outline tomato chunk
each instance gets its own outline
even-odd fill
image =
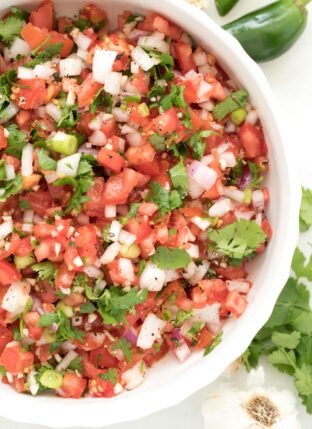
[[[54,18],[54,14],[53,5],[51,0],[44,0],[37,9],[33,11],[30,15],[29,20],[33,25],[38,27],[41,28],[45,28],[49,30],[50,32],[53,28]]]
[[[18,343],[14,341],[15,342],[8,343],[5,348],[0,357],[0,365],[3,365],[7,371],[13,374],[22,373],[33,364],[34,360],[34,355],[30,352],[23,351]]]

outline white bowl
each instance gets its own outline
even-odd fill
[[[250,276],[255,284],[249,296],[249,304],[247,310],[239,320],[228,323],[225,327],[222,343],[207,357],[203,357],[202,353],[193,354],[184,364],[180,364],[173,358],[167,357],[149,371],[145,381],[139,388],[110,399],[83,398],[79,400],[65,399],[49,396],[34,397],[18,394],[8,386],[0,384],[1,415],[13,420],[57,427],[75,427],[79,426],[97,427],[140,418],[155,411],[174,405],[216,379],[228,365],[242,354],[254,336],[270,316],[276,300],[288,276],[292,254],[297,240],[300,191],[292,161],[286,151],[286,146],[291,147],[292,142],[288,142],[284,123],[278,116],[275,100],[262,71],[247,55],[233,37],[221,29],[205,14],[181,0],[92,0],[105,9],[110,19],[114,23],[117,14],[126,9],[145,13],[152,10],[162,13],[183,28],[206,49],[214,53],[220,63],[228,72],[231,77],[235,77],[250,93],[253,104],[259,111],[269,147],[270,163],[270,172],[267,182],[271,196],[269,215],[274,233],[273,239],[265,253],[249,266]],[[79,8],[87,2],[83,0],[54,0],[59,14],[77,14]],[[35,7],[40,1],[1,0],[1,13],[12,5]]]

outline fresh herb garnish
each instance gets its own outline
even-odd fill
[[[35,53],[35,57],[31,60],[25,64],[25,67],[32,68],[34,68],[36,65],[44,63],[50,60],[54,57],[59,55],[62,49],[63,45],[63,43],[54,43],[47,45],[44,50]]]
[[[307,231],[312,224],[312,191],[309,189],[302,188],[302,197],[300,211],[300,231],[302,232]]]
[[[155,150],[160,151],[164,151],[166,148],[165,141],[165,137],[162,135],[155,133],[154,133],[149,137],[148,141],[151,143]]]
[[[6,45],[10,45],[10,44],[20,33],[24,24],[23,20],[16,16],[9,16],[5,19],[0,21],[0,38],[2,42]]]
[[[0,202],[3,202],[7,200],[10,196],[15,195],[20,191],[22,190],[23,183],[21,174],[17,174],[15,178],[9,181],[6,181],[4,185],[5,186],[1,188],[0,198]]]
[[[114,385],[116,385],[117,379],[117,372],[116,368],[113,368],[108,370],[104,373],[99,375],[101,379],[109,381]]]
[[[153,263],[157,265],[161,269],[171,269],[186,268],[189,263],[191,262],[191,258],[187,252],[183,249],[175,248],[171,248],[160,246],[156,250],[156,252],[152,255],[151,259]]]
[[[181,206],[182,202],[180,195],[177,190],[168,191],[161,186],[158,182],[152,181],[150,185],[151,192],[147,199],[150,201],[154,202],[158,205],[158,209],[162,216]]]
[[[206,146],[206,142],[202,139],[210,137],[213,134],[218,134],[214,131],[210,130],[198,130],[185,142],[187,146],[191,149],[193,157],[198,160],[201,160],[204,154]]]
[[[180,161],[173,167],[169,170],[169,174],[172,182],[173,188],[177,190],[181,195],[183,197],[187,194],[189,187],[189,182],[185,167],[182,159],[180,159]]]
[[[120,338],[113,344],[112,349],[115,350],[121,350],[127,362],[128,362],[132,359],[133,353],[132,349],[132,345],[129,341],[124,338]]]
[[[205,346],[204,356],[206,356],[212,352],[221,342],[222,341],[223,331],[220,331],[214,338],[212,342],[206,347]]]
[[[7,126],[6,127],[6,128],[9,133],[8,137],[7,138],[8,145],[5,151],[6,154],[14,156],[20,159],[21,159],[23,148],[26,146],[27,142],[26,140],[27,136],[24,132],[20,131],[16,124],[12,124]]]
[[[46,262],[40,262],[33,265],[32,264],[32,269],[36,272],[38,273],[38,277],[42,280],[46,280],[54,278],[54,276],[56,272],[56,267],[54,263],[49,261],[44,261]]]
[[[104,91],[102,87],[96,95],[91,105],[90,106],[90,113],[95,113],[100,106],[104,106],[105,108],[106,113],[111,113],[114,102],[112,96]]]
[[[244,90],[237,90],[239,91],[234,92],[227,97],[226,99],[215,105],[214,109],[213,110],[214,115],[217,120],[221,120],[225,118],[228,114],[241,107],[245,108],[248,97],[248,92]]]

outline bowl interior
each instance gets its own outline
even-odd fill
[[[244,315],[238,320],[226,324],[222,343],[211,354],[204,358],[201,353],[195,354],[182,365],[169,356],[150,370],[144,383],[137,389],[109,400],[85,398],[80,400],[64,400],[50,396],[33,397],[24,395],[19,395],[7,386],[0,384],[0,399],[5,406],[0,413],[4,416],[16,420],[62,427],[69,426],[101,426],[142,417],[147,414],[174,404],[211,382],[235,359],[244,351],[255,334],[269,317],[277,297],[288,275],[291,257],[297,236],[297,218],[300,191],[285,152],[287,141],[282,129],[283,125],[277,116],[274,99],[263,74],[258,66],[250,60],[236,41],[212,22],[208,16],[185,3],[174,0],[96,0],[92,2],[106,9],[113,29],[116,22],[116,15],[126,9],[145,13],[151,10],[158,11],[178,24],[206,49],[215,54],[219,62],[230,75],[249,91],[253,104],[259,111],[269,147],[270,161],[270,171],[267,181],[271,197],[269,214],[274,232],[274,237],[266,252],[247,266],[254,286],[249,296],[249,305]],[[59,15],[74,15],[87,2],[82,0],[54,0]],[[1,12],[14,5],[32,8],[40,1],[1,0]]]

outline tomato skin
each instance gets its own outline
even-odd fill
[[[137,237],[136,242],[138,244],[139,244],[146,238],[151,234],[152,230],[149,224],[150,223],[143,218],[145,217],[139,217],[136,219],[134,218],[130,219],[125,227],[125,229],[129,232],[133,234]]]
[[[97,160],[99,164],[110,169],[114,172],[118,173],[121,171],[125,164],[125,160],[116,152],[115,151],[104,148],[102,148],[98,154],[97,156]]]
[[[175,44],[174,48],[176,56],[180,66],[182,73],[185,74],[191,70],[195,70],[196,66],[193,57],[192,47],[188,43],[181,41],[180,41]]]
[[[156,152],[152,146],[148,143],[147,143],[140,147],[132,147],[128,149],[126,153],[126,157],[130,164],[134,165],[138,165],[142,164],[143,165],[146,163],[152,163],[156,154]]]
[[[78,106],[80,107],[84,107],[89,106],[92,102],[95,96],[102,87],[103,85],[93,80],[92,74],[89,74],[88,76],[83,82],[80,88],[78,95]]]
[[[0,365],[3,365],[7,371],[13,374],[22,373],[24,372],[24,370],[32,365],[34,361],[34,355],[30,352],[26,352],[21,350],[20,345],[16,342],[12,342],[7,344],[5,348],[0,357]]]
[[[55,289],[54,288],[49,281],[45,280],[41,280],[37,283],[36,288],[36,295],[45,303],[52,304],[57,301],[57,297],[55,293]]]
[[[83,378],[79,375],[73,372],[66,372],[63,379],[63,383],[61,389],[59,389],[58,394],[60,396],[65,398],[69,398],[80,399],[83,394],[87,385],[87,380]]]
[[[24,199],[29,203],[31,207],[38,215],[42,217],[46,215],[46,211],[51,207],[53,207],[53,201],[49,192],[43,191],[38,191],[36,192],[29,192],[22,198]]]
[[[208,346],[213,340],[213,336],[206,326],[198,333],[197,338],[198,342],[195,347],[195,349],[200,350]]]
[[[77,341],[79,340],[74,340],[74,343],[78,346],[76,347],[82,350],[87,351],[95,350],[103,346],[104,342],[104,338],[105,339],[103,334],[97,334],[90,332],[88,332],[82,339],[83,342]]]
[[[169,134],[174,131],[179,127],[180,123],[176,112],[174,108],[170,108],[165,112],[156,117],[156,118],[152,120],[152,125],[155,132],[166,135]]]
[[[40,262],[45,259],[48,259],[54,262],[56,262],[63,258],[59,255],[56,255],[55,248],[56,240],[53,238],[48,238],[43,240],[42,240],[38,246],[34,251],[35,256],[38,262]]]
[[[84,7],[80,13],[81,16],[86,18],[93,24],[97,24],[102,21],[106,22],[107,18],[105,11],[104,11],[95,5],[91,3]]]
[[[15,94],[16,100],[17,105],[21,108],[25,110],[35,109],[44,104],[45,104],[47,93],[45,81],[44,79],[36,78],[31,79],[21,79],[17,80],[17,84],[26,87],[18,87],[19,91]]]
[[[229,265],[227,268],[216,267],[212,268],[218,273],[216,274],[223,276],[225,279],[230,280],[246,278],[247,274],[248,274],[245,269],[245,263],[243,263],[237,267],[233,267]]]
[[[77,235],[76,235],[74,240],[75,244],[79,247],[84,247],[90,245],[95,245],[97,241],[96,233],[96,229],[93,225],[89,224],[90,225],[83,226],[77,229]]]
[[[102,368],[113,368],[117,366],[118,362],[118,360],[110,354],[105,346],[90,351],[90,361],[95,367]]]
[[[246,123],[239,129],[238,134],[242,145],[245,150],[247,158],[253,159],[265,154],[264,145],[264,138],[262,132],[256,127],[248,123]]]
[[[7,140],[4,134],[4,128],[1,124],[0,126],[0,150],[6,148],[7,146]]]
[[[38,8],[31,13],[29,17],[29,21],[35,26],[48,29],[50,31],[53,29],[54,15],[53,5],[51,0],[44,0],[39,6]]]
[[[104,187],[104,181],[103,177],[95,177],[94,183],[88,191],[87,195],[89,199],[84,205],[84,209],[85,213],[89,216],[98,217],[104,217],[104,203],[103,199]]]
[[[123,172],[114,176],[110,177],[104,186],[103,195],[103,200],[102,200],[104,204],[125,204],[127,201],[129,195],[136,186],[140,186],[142,179],[144,179],[143,175],[131,169],[123,169]]]
[[[182,34],[182,30],[163,17],[156,13],[152,13],[147,15],[143,21],[138,24],[138,29],[140,29],[149,32],[158,31],[175,40],[179,40]]]
[[[245,296],[236,291],[230,291],[228,295],[225,303],[226,309],[232,313],[236,318],[238,318],[242,315],[246,308],[248,304],[248,302]]]
[[[205,293],[207,297],[207,302],[209,305],[213,304],[217,302],[222,304],[223,303],[224,303],[228,294],[228,290],[226,284],[223,280],[217,279],[213,279],[211,280],[201,280],[198,285]]]
[[[132,15],[132,12],[128,10],[126,10],[119,14],[117,18],[118,28],[121,31],[123,31],[124,25],[126,24],[128,17]]]
[[[12,341],[13,341],[13,335],[11,331],[7,328],[0,325],[0,354],[2,353],[6,346],[6,345]]]
[[[14,282],[22,280],[21,279],[21,275],[13,265],[4,260],[0,260],[0,285],[1,285],[5,286],[10,285]]]
[[[136,170],[145,175],[152,176],[150,177],[155,177],[159,176],[160,172],[160,168],[159,163],[155,158],[153,162],[147,162],[143,164],[136,165],[135,168]]]
[[[94,114],[87,112],[86,112],[82,114],[77,125],[77,128],[78,132],[88,137],[92,135],[93,132],[94,131],[89,128],[89,124],[96,116],[95,112]]]
[[[55,287],[56,289],[65,288],[70,288],[72,284],[75,275],[75,271],[70,271],[65,263],[62,263],[60,267],[57,274],[55,281]]]
[[[38,327],[38,323],[40,319],[40,317],[39,313],[35,312],[27,312],[23,317],[24,320],[29,331],[29,336],[33,339],[38,341],[41,337],[44,329],[42,327]]]
[[[149,92],[149,88],[146,76],[143,71],[140,68],[139,73],[138,73],[132,77],[131,82],[132,85],[136,88],[139,93],[143,95],[148,93]]]

